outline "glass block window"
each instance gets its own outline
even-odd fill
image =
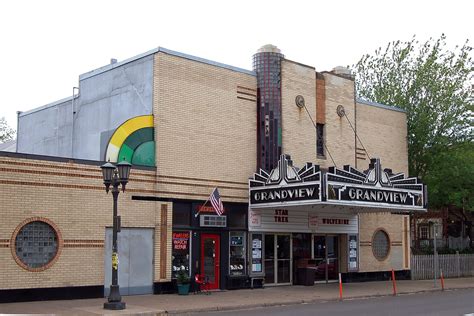
[[[41,268],[45,266],[54,259],[58,251],[58,235],[52,226],[45,222],[41,221],[33,221],[24,225],[19,231],[15,239],[15,252],[18,259],[28,268],[32,269]]]
[[[389,253],[390,249],[390,240],[388,235],[384,230],[379,229],[375,233],[372,240],[372,250],[374,255],[378,260],[382,260],[386,259]]]

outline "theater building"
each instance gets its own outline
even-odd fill
[[[397,107],[373,103],[356,98],[354,79],[346,68],[338,67],[328,72],[287,59],[275,46],[265,45],[253,57],[252,71],[161,48],[82,74],[70,97],[18,115],[17,153],[0,152],[0,199],[2,220],[0,224],[0,301],[103,296],[110,285],[112,205],[111,197],[105,194],[99,166],[106,161],[117,162],[125,159],[133,164],[127,190],[118,197],[122,228],[119,234],[119,282],[122,294],[168,293],[176,290],[176,273],[186,271],[192,278],[197,273],[206,275],[212,289],[234,289],[258,286],[328,282],[340,273],[346,281],[361,279],[383,279],[392,268],[401,276],[410,274],[409,213],[426,211],[425,187],[415,178],[408,178],[406,113]],[[219,216],[207,201],[214,188],[219,190],[225,212]]]

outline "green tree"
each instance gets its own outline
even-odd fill
[[[12,129],[8,124],[4,117],[1,117],[0,120],[0,143],[3,143],[14,138],[15,134],[15,130]]]
[[[434,208],[452,205],[463,211],[466,210],[474,210],[474,143],[467,140],[466,142],[458,143],[451,146],[446,150],[442,151],[432,158],[432,162],[428,172],[423,180],[428,187],[430,194],[429,204]]]
[[[472,57],[472,48],[467,40],[463,46],[456,46],[454,50],[447,49],[446,38],[444,34],[437,39],[430,39],[424,43],[419,43],[414,36],[410,41],[396,41],[389,43],[385,49],[378,48],[373,55],[368,54],[363,56],[352,68],[356,76],[356,86],[359,97],[372,101],[397,106],[407,111],[409,170],[410,175],[424,178],[434,165],[438,155],[457,143],[465,141],[472,141],[473,131],[473,107],[472,88],[474,68]]]

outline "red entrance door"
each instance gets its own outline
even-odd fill
[[[220,236],[216,234],[201,234],[201,274],[208,280],[210,289],[219,289],[219,270],[220,260],[219,262],[220,254]]]

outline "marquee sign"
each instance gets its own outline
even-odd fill
[[[418,178],[406,178],[403,173],[393,174],[391,169],[382,169],[379,159],[371,159],[369,169],[362,172],[346,164],[342,170],[332,166],[324,174],[318,165],[307,163],[301,169],[294,167],[290,155],[281,155],[278,166],[269,173],[261,169],[249,181],[249,206],[254,209],[263,208],[273,208],[277,209],[289,206],[322,204],[343,205],[354,207],[371,207],[384,209],[411,210],[426,210],[427,202],[426,186],[421,183]]]
[[[249,185],[250,205],[264,207],[291,205],[312,204],[321,201],[321,172],[318,165],[307,163],[304,167],[300,169],[293,167],[290,155],[281,155],[277,168],[273,169],[269,174],[260,168],[259,173],[255,173],[253,178],[249,180]]]
[[[404,173],[393,174],[391,169],[382,169],[379,159],[372,159],[367,171],[361,172],[348,165],[344,166],[343,170],[333,167],[331,167],[326,175],[326,190],[327,202],[334,204],[349,204],[357,206],[363,206],[414,210],[418,209],[422,210],[426,208],[426,187],[420,182],[418,178],[405,178]]]

